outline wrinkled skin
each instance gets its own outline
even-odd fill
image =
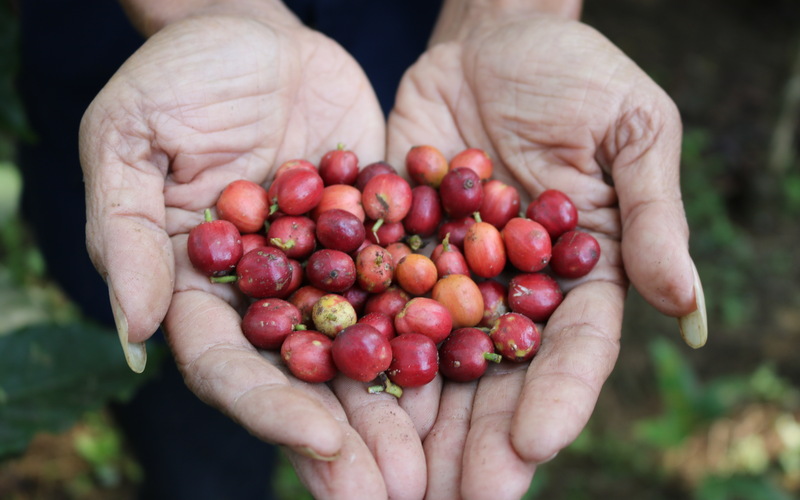
[[[261,439],[285,446],[300,476],[316,498],[423,498],[515,498],[525,491],[537,465],[571,442],[584,426],[617,356],[627,273],[643,294],[666,314],[680,315],[692,310],[691,274],[676,174],[681,129],[673,105],[642,72],[598,34],[577,23],[532,18],[478,29],[470,37],[434,45],[406,76],[387,131],[377,102],[360,68],[337,44],[295,23],[267,24],[246,17],[198,17],[174,23],[154,36],[115,75],[86,112],[81,131],[81,157],[87,188],[87,245],[97,269],[107,280],[123,342],[142,343],[161,325],[189,388]],[[546,327],[542,348],[530,367],[501,368],[477,383],[444,384],[439,377],[424,387],[407,390],[400,401],[387,394],[367,394],[362,384],[339,377],[330,386],[305,384],[291,377],[275,355],[261,355],[247,343],[239,327],[243,303],[233,287],[213,285],[192,269],[186,256],[186,236],[225,185],[238,177],[266,183],[279,163],[292,158],[317,159],[338,142],[344,142],[365,164],[385,157],[398,167],[411,144],[432,143],[450,156],[466,145],[485,148],[498,162],[496,177],[520,184],[531,196],[547,187],[565,190],[580,208],[580,225],[596,234],[604,250],[600,264],[585,280],[563,284],[572,290]],[[616,191],[603,179],[613,177]]]
[[[546,17],[515,18],[476,26],[473,30],[433,46],[407,74],[389,122],[388,160],[398,163],[409,146],[422,143],[436,144],[449,158],[467,146],[485,148],[495,161],[495,177],[520,187],[531,197],[550,187],[566,192],[579,207],[579,225],[600,239],[603,257],[589,277],[561,284],[569,292],[544,329],[541,349],[531,364],[510,368],[503,365],[473,384],[444,383],[441,393],[424,404],[404,396],[400,406],[407,406],[423,437],[428,467],[428,498],[472,498],[518,498],[526,491],[537,464],[547,460],[575,439],[589,418],[601,388],[616,362],[628,276],[645,298],[667,315],[681,316],[694,310],[692,266],[687,248],[688,234],[678,183],[681,124],[674,104],[641,70],[597,32],[577,22]],[[438,405],[438,417],[433,423],[421,409]],[[454,450],[464,450],[460,461]]]
[[[175,23],[154,36],[123,66],[94,101],[83,120],[81,138],[82,161],[87,184],[88,217],[87,236],[90,255],[112,289],[131,342],[141,342],[151,335],[163,320],[166,337],[189,387],[205,401],[219,408],[260,438],[309,454],[339,458],[334,461],[313,460],[302,453],[289,452],[302,477],[315,477],[308,487],[319,498],[382,498],[393,485],[385,483],[373,455],[353,426],[366,418],[358,415],[361,385],[342,380],[334,384],[337,394],[325,386],[305,385],[287,374],[276,356],[268,361],[247,343],[239,327],[242,302],[230,285],[213,285],[193,270],[186,256],[186,236],[228,182],[241,177],[262,183],[270,180],[277,163],[294,158],[318,158],[339,142],[344,142],[368,162],[384,158],[384,119],[377,100],[359,66],[337,44],[301,26],[268,26],[255,20],[230,17],[203,17]],[[396,445],[397,471],[417,478],[416,497],[424,487],[424,459],[418,438],[405,450]],[[404,416],[389,440],[415,434],[410,420]],[[386,407],[392,396],[370,398],[371,406]],[[379,407],[369,414],[381,415]]]

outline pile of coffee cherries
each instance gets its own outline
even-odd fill
[[[577,229],[578,211],[564,192],[545,190],[523,208],[517,187],[492,178],[493,162],[483,149],[468,148],[448,160],[438,148],[428,145],[411,147],[405,159],[408,180],[386,161],[360,167],[357,154],[340,145],[325,154],[316,165],[302,158],[281,164],[267,187],[247,180],[233,181],[221,192],[214,208],[205,210],[205,221],[193,228],[188,237],[188,255],[194,267],[213,281],[234,286],[251,299],[240,324],[245,337],[258,349],[279,351],[289,371],[300,380],[315,383],[329,382],[337,373],[368,384],[369,391],[402,395],[402,388],[425,385],[439,373],[449,380],[465,382],[480,378],[491,362],[524,362],[533,358],[541,344],[541,327],[563,300],[564,293],[554,277],[579,278],[589,273],[600,258],[600,246],[591,234]]]

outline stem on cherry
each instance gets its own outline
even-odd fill
[[[372,231],[376,241],[376,243],[380,244],[379,238],[377,232],[383,224],[385,219],[381,218],[376,220],[372,227]]]
[[[238,280],[238,276],[234,275],[227,275],[225,276],[214,276],[210,277],[210,281],[213,283],[234,283]]]
[[[488,361],[496,363],[500,363],[502,360],[502,356],[499,354],[491,352],[484,352],[483,355],[484,359]]]

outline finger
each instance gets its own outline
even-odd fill
[[[301,481],[314,498],[337,500],[378,500],[388,498],[381,473],[368,448],[356,431],[342,422],[344,442],[339,455],[335,460],[319,460],[293,450],[286,449],[287,456]]]
[[[291,385],[307,393],[322,403],[339,422],[342,430],[343,442],[341,450],[335,460],[321,460],[317,457],[309,455],[309,450],[285,449],[288,458],[294,467],[299,478],[314,498],[337,499],[347,500],[356,499],[369,500],[387,498],[386,487],[380,470],[369,449],[357,432],[348,423],[343,408],[327,384],[309,384],[290,377]]]
[[[291,386],[286,376],[272,364],[266,361],[248,342],[240,330],[241,315],[220,298],[203,291],[188,290],[176,292],[165,320],[167,337],[178,364],[190,389],[207,403],[221,410],[262,440],[287,446],[320,457],[334,458],[340,454],[343,443],[342,427],[320,401]]]
[[[613,146],[607,146],[613,158],[611,172],[618,193],[622,228],[622,253],[627,273],[635,287],[650,304],[667,315],[682,317],[696,312],[704,318],[704,301],[702,297],[702,287],[691,259],[688,247],[689,232],[681,198],[679,172],[682,130],[679,116],[674,104],[666,95],[651,86],[646,95],[635,93],[624,104],[612,135]],[[686,338],[694,348],[705,343],[707,328],[703,323]]]
[[[418,499],[424,496],[426,485],[425,457],[420,439],[411,417],[398,405],[396,397],[387,393],[371,394],[363,383],[357,382],[340,375],[333,382],[332,386],[346,412],[349,423],[357,431],[371,451],[383,475],[389,499]]]
[[[420,387],[404,387],[402,397],[398,399],[398,404],[409,416],[414,425],[420,440],[424,441],[437,419],[437,415],[442,388],[442,377],[438,375],[430,382]]]
[[[541,347],[528,369],[519,404],[514,416],[511,429],[511,441],[522,459],[536,464],[547,461],[576,438],[588,421],[595,405],[601,388],[611,371],[618,355],[625,290],[619,283],[598,280],[583,283],[570,290],[562,303],[549,320],[544,330]]]
[[[124,132],[110,127],[102,109],[94,104],[87,112],[82,124],[80,135],[82,164],[86,189],[87,217],[86,233],[88,251],[97,270],[106,279],[121,342],[127,354],[139,353],[138,359],[127,358],[134,371],[144,370],[143,342],[155,332],[163,319],[170,301],[174,274],[172,248],[166,231],[163,195],[164,174],[157,166],[147,160],[149,152],[149,142],[146,137],[131,136]]]
[[[427,463],[427,471],[428,483],[425,498],[435,500],[459,499],[461,479],[463,452],[470,427],[470,418],[477,382],[470,383],[445,383],[441,393],[441,398],[435,423],[423,442]]]
[[[479,382],[475,396],[469,432],[463,453],[463,469],[461,483],[461,492],[464,498],[500,500],[521,498],[529,488],[536,467],[534,463],[527,462],[520,457],[512,443],[511,437],[512,421],[525,377],[524,365],[512,365],[508,362],[503,362],[501,366],[493,367],[492,373],[485,374]]]

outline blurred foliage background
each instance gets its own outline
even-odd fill
[[[709,344],[696,352],[681,343],[675,321],[657,314],[632,290],[629,297],[620,360],[600,397],[594,416],[580,438],[551,462],[539,468],[527,499],[581,500],[603,497],[626,498],[721,500],[780,500],[800,497],[800,365],[795,360],[800,332],[800,264],[796,249],[800,240],[800,173],[798,119],[800,115],[800,7],[795,0],[747,1],[587,0],[583,19],[611,39],[671,95],[681,110],[685,128],[682,167],[684,201],[691,230],[691,250],[704,283],[709,316]],[[64,295],[48,281],[46,267],[17,212],[20,179],[14,164],[14,143],[34,138],[15,93],[16,26],[5,2],[0,6],[0,119],[0,345],[0,497],[11,499],[130,499],[140,472],[103,407],[108,401],[127,398],[142,379],[128,372],[113,336],[96,335],[97,327],[86,323]],[[307,495],[284,462],[277,483],[285,499],[298,499]],[[91,358],[105,363],[80,363]]]

